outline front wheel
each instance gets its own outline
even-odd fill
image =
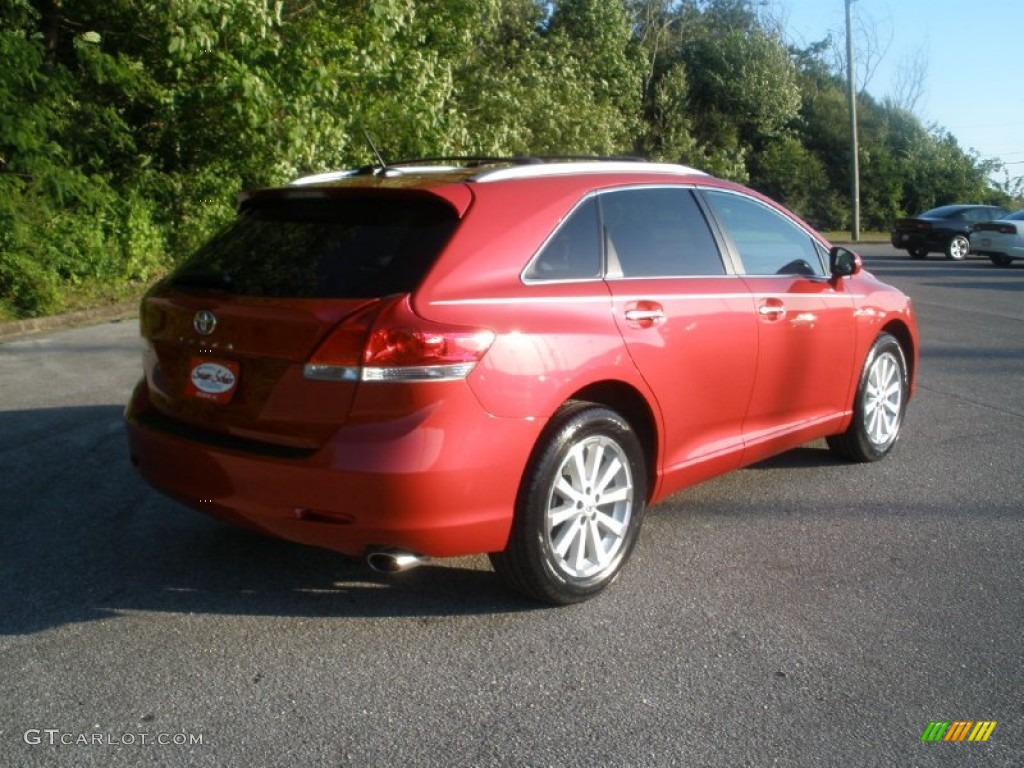
[[[889,453],[899,437],[909,394],[907,366],[903,350],[896,338],[887,333],[881,333],[869,351],[857,390],[852,421],[845,433],[826,438],[830,449],[841,457],[860,462],[877,461]]]
[[[949,241],[947,245],[946,252],[947,258],[954,260],[964,260],[968,255],[970,251],[970,242],[966,236],[959,234],[953,236]]]
[[[542,434],[524,474],[518,494],[512,530],[506,550],[489,555],[495,570],[516,590],[539,601],[555,604],[566,604],[584,601],[604,589],[619,573],[635,543],[645,509],[646,491],[645,459],[640,443],[628,423],[614,411],[588,403],[572,402],[559,411]]]
[[[1010,266],[1013,260],[1011,257],[1005,254],[993,254],[989,256],[992,263],[997,266],[1003,267]]]
[[[928,249],[921,247],[915,247],[908,250],[908,254],[914,259],[924,259],[928,254]]]

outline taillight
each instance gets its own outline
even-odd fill
[[[991,221],[989,222],[981,223],[975,227],[975,231],[995,231],[1004,234],[1013,235],[1017,234],[1017,230],[1016,226],[1012,224],[1008,224],[996,221]]]
[[[425,320],[416,315],[409,305],[407,295],[344,321],[325,340],[306,364],[304,371],[306,378],[351,381],[433,381],[465,378],[489,349],[495,338],[490,330],[443,324]]]
[[[341,381],[354,381],[359,379],[363,352],[374,321],[381,309],[380,302],[375,302],[346,318],[326,337],[304,366],[304,377],[311,379]]]
[[[397,381],[453,379],[465,378],[494,342],[494,335],[491,331],[449,327],[421,321],[416,327],[382,327],[373,331],[367,344],[362,372],[362,380]]]

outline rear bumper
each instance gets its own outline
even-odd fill
[[[907,232],[900,231],[891,233],[890,242],[894,248],[907,250],[924,248],[933,251],[940,251],[944,248],[947,235],[940,238],[931,233]]]
[[[198,511],[285,539],[360,557],[373,547],[397,548],[428,556],[443,557],[501,551],[507,543],[520,478],[541,425],[531,421],[495,418],[484,411],[466,387],[455,388],[443,403],[401,419],[341,428],[321,449],[303,456],[285,457],[252,451],[216,440],[206,441],[164,429],[146,417],[149,405],[143,381],[136,390],[125,414],[131,458],[147,482]]]
[[[1004,256],[1013,259],[1024,259],[1024,246],[1020,246],[999,238],[975,235],[971,237],[972,252],[984,256]]]

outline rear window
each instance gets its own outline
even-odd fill
[[[302,298],[371,298],[413,291],[427,273],[459,221],[454,210],[442,201],[421,197],[392,198],[343,196],[326,199],[293,199],[271,198],[250,200],[237,219],[187,260],[170,276],[171,285],[213,290],[248,296]]]

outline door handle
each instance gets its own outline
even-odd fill
[[[780,300],[774,299],[759,305],[757,311],[759,315],[767,320],[777,320],[782,318],[786,313],[785,307]]]
[[[652,309],[648,310],[632,309],[626,311],[625,315],[627,320],[632,322],[651,321],[656,321],[664,319],[664,311]]]
[[[628,308],[624,314],[626,320],[630,323],[638,326],[642,328],[648,328],[665,320],[665,315],[663,307],[658,302],[647,300],[643,300],[635,303]]]

